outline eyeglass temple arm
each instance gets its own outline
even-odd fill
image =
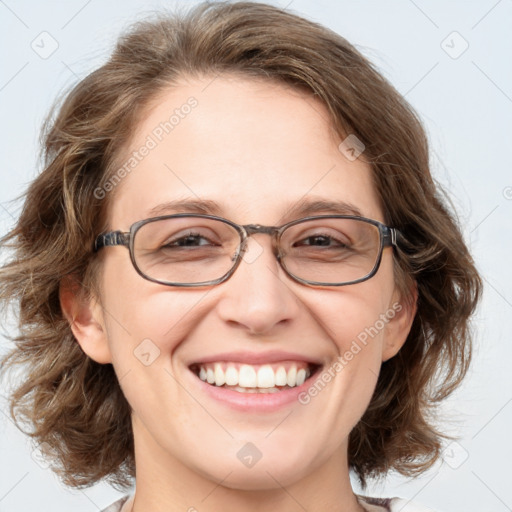
[[[115,231],[100,235],[96,238],[94,246],[94,252],[98,251],[101,247],[121,245],[129,246],[130,234],[119,231]]]
[[[383,225],[383,246],[393,246],[398,247],[398,241],[404,237],[399,230],[395,228],[391,228]]]

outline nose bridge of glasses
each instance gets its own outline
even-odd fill
[[[263,233],[268,234],[272,236],[278,231],[278,227],[260,225],[258,224],[248,224],[250,225],[245,225],[243,226],[246,231],[248,236],[258,233]]]
[[[277,255],[276,251],[277,241],[277,236],[280,228],[273,226],[266,226],[258,224],[250,224],[242,226],[245,231],[246,235],[244,242],[246,242],[249,237],[255,234],[269,234],[272,238],[272,248],[273,252]]]

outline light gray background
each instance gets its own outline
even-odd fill
[[[474,323],[477,330],[474,364],[464,387],[444,405],[445,429],[460,434],[460,441],[446,449],[444,460],[432,470],[413,481],[392,475],[384,485],[372,487],[368,494],[407,497],[444,512],[503,512],[512,509],[511,473],[512,381],[510,366],[512,359],[512,272],[511,257],[512,179],[511,165],[512,105],[512,0],[453,1],[399,0],[387,1],[333,1],[280,0],[271,2],[322,23],[343,35],[372,60],[419,112],[430,135],[434,176],[448,188],[459,213],[467,239],[485,279],[485,296]],[[9,201],[20,193],[37,172],[36,161],[38,130],[50,104],[63,90],[103,62],[120,30],[141,13],[173,5],[177,2],[130,0],[124,2],[91,0],[53,1],[49,2],[0,0],[1,67],[0,74],[0,102],[2,118],[0,185],[0,226],[3,233],[13,223],[19,209]],[[33,460],[29,443],[5,415],[5,407],[0,410],[0,512],[53,511],[91,512],[100,510],[120,495],[104,484],[84,491],[67,491],[51,473]],[[31,48],[32,42],[48,52],[53,42],[41,32],[47,31],[59,46],[49,58],[43,58]]]

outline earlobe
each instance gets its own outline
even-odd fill
[[[73,334],[84,352],[92,359],[101,364],[106,364],[112,362],[111,354],[103,321],[102,309],[100,303],[94,298],[85,293],[82,287],[73,276],[68,276],[61,280],[59,291],[59,298],[62,311],[69,324]]]
[[[385,336],[382,354],[382,362],[387,361],[396,355],[405,343],[411,329],[417,310],[417,300],[418,294],[416,281],[409,290],[409,294],[405,297],[396,290],[393,295],[393,299],[387,314],[389,321],[386,326]]]

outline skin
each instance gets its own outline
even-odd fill
[[[409,307],[394,286],[391,248],[385,248],[378,274],[365,282],[344,287],[307,287],[288,278],[272,254],[270,237],[260,233],[249,240],[247,258],[228,281],[216,286],[184,289],[163,286],[143,279],[133,268],[126,247],[102,248],[101,296],[88,302],[64,285],[61,290],[61,305],[84,352],[99,363],[112,363],[133,413],[137,480],[135,498],[123,510],[163,512],[197,510],[201,512],[226,511],[363,511],[351,488],[347,459],[348,435],[369,404],[382,362],[396,355],[406,339],[415,313],[414,299]],[[176,198],[211,199],[221,204],[221,215],[240,224],[280,225],[287,221],[286,212],[302,198],[342,199],[358,207],[364,216],[384,222],[368,164],[361,158],[350,162],[337,148],[342,139],[332,136],[325,106],[301,92],[266,81],[224,75],[184,80],[157,97],[134,133],[125,156],[140,147],[154,128],[193,95],[199,103],[122,181],[110,199],[109,228],[126,231],[133,222],[150,217],[152,207]],[[233,350],[290,350],[319,359],[328,367],[349,349],[353,339],[399,301],[403,308],[308,405],[294,404],[274,413],[257,414],[237,412],[199,393],[196,380],[187,366],[200,357]],[[144,366],[133,354],[143,339],[150,339],[161,352],[152,365]],[[249,469],[235,455],[249,440],[262,452],[262,459]]]

